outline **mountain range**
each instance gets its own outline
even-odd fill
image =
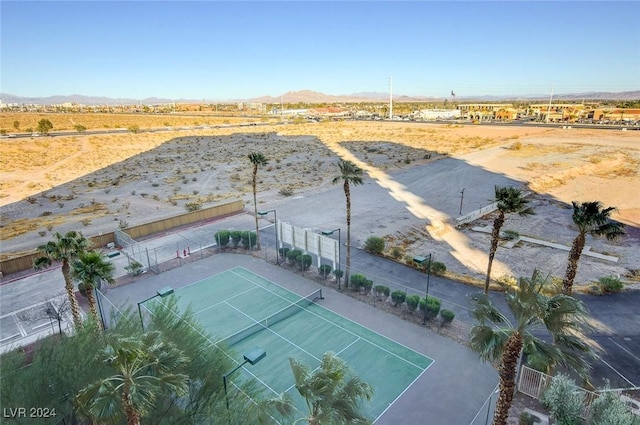
[[[180,103],[202,103],[203,99],[172,99],[151,97],[142,99],[122,98],[114,98],[98,96],[87,96],[76,94],[45,97],[24,97],[0,92],[0,99],[2,103],[8,103],[50,105],[56,104],[71,103],[86,105],[106,105],[157,104]],[[309,90],[286,92],[280,96],[266,96],[244,99],[234,99],[223,101],[203,100],[207,103],[235,103],[239,102],[282,103],[307,103],[311,104],[326,103],[388,102],[390,94],[379,92],[364,92],[347,95],[331,95]],[[635,100],[640,99],[640,90],[635,91],[615,92],[591,92],[571,94],[559,94],[554,96],[553,100]],[[547,100],[549,95],[529,95],[525,96],[511,95],[500,96],[492,95],[482,96],[456,96],[455,100],[468,102],[475,101],[522,101]],[[393,95],[393,102],[443,102],[443,97]]]

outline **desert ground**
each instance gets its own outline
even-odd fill
[[[634,288],[640,268],[640,133],[628,131],[477,125],[446,125],[394,122],[330,122],[272,125],[266,120],[253,120],[265,125],[240,127],[224,118],[183,117],[182,125],[205,124],[214,125],[226,122],[223,128],[99,135],[73,133],[63,136],[0,140],[0,159],[3,171],[0,180],[1,255],[3,259],[29,251],[48,240],[53,232],[75,229],[89,235],[184,212],[188,204],[207,206],[230,199],[242,198],[248,210],[252,210],[251,167],[246,154],[255,151],[262,152],[270,161],[258,171],[258,202],[283,201],[293,196],[339,189],[331,184],[339,158],[351,159],[364,169],[368,178],[387,190],[393,198],[405,203],[413,218],[406,221],[387,216],[382,236],[405,252],[425,252],[425,243],[456,277],[482,279],[490,236],[472,228],[492,225],[492,214],[456,230],[454,225],[461,189],[466,189],[465,200],[475,188],[454,183],[456,168],[505,177],[530,194],[531,204],[538,213],[532,217],[508,216],[503,229],[515,230],[521,235],[570,246],[576,231],[571,222],[571,201],[600,201],[605,205],[619,208],[613,218],[626,224],[628,235],[614,242],[588,237],[591,251],[619,258],[614,262],[582,256],[576,284],[586,287],[604,275],[619,275]],[[568,252],[520,241],[514,248],[498,248],[493,277],[530,275],[532,264],[559,277],[563,274]],[[438,185],[427,194],[417,195],[410,182],[402,182],[403,177],[429,175],[424,184]],[[463,214],[491,203],[493,193],[485,193],[473,204],[466,204]],[[358,234],[354,223],[355,245],[361,246],[370,234]],[[141,129],[158,125],[138,117]],[[63,117],[66,121],[83,122],[84,115]],[[352,218],[362,228],[366,227],[366,216]],[[353,191],[354,201],[367,194]],[[445,191],[449,207],[443,208]]]

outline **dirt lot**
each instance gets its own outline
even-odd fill
[[[509,217],[504,227],[534,238],[568,244],[576,233],[571,224],[570,201],[599,201],[620,211],[613,217],[629,225],[628,236],[616,242],[588,239],[592,251],[619,257],[618,263],[588,258],[581,261],[577,284],[586,285],[604,275],[627,275],[639,269],[640,228],[640,136],[637,132],[472,125],[440,125],[411,123],[325,122],[293,125],[232,127],[133,134],[79,135],[1,140],[0,157],[3,171],[0,181],[0,211],[2,222],[2,257],[26,251],[48,240],[52,232],[79,229],[89,236],[122,225],[133,225],[159,217],[185,212],[186,203],[209,204],[240,197],[251,206],[251,168],[246,154],[259,150],[271,161],[258,172],[260,203],[330,188],[339,156],[355,159],[382,186],[394,192],[397,178],[414,170],[426,174],[444,159],[484,172],[506,176],[533,192],[532,201],[538,215],[529,218]],[[425,227],[390,217],[384,231],[407,251],[421,252],[420,244],[427,243],[453,273],[479,279],[485,266],[489,235],[467,228],[457,230],[451,224],[458,211],[445,214],[436,208],[441,202],[436,195],[421,202],[424,215],[432,224]],[[534,263],[558,276],[563,273],[567,252],[520,242],[514,249],[499,248],[494,276],[529,274]],[[473,226],[491,225],[491,216],[473,222]],[[412,198],[405,184],[398,196]],[[441,187],[451,183],[444,177],[436,183]],[[83,117],[70,117],[79,123]],[[460,193],[457,187],[449,192]]]

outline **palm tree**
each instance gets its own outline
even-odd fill
[[[101,279],[111,284],[116,283],[113,274],[115,267],[113,264],[105,260],[101,254],[92,250],[81,253],[78,257],[72,264],[71,276],[80,282],[79,286],[86,294],[90,310],[99,328],[101,328],[101,323],[98,315],[94,293],[94,288],[99,288]]]
[[[54,240],[50,241],[43,245],[37,246],[37,251],[44,255],[35,259],[34,264],[34,269],[39,269],[46,266],[50,266],[54,262],[62,262],[61,269],[65,283],[65,287],[69,300],[72,314],[75,326],[80,326],[82,322],[80,308],[77,299],[75,298],[73,282],[70,275],[70,263],[76,259],[82,253],[88,249],[89,243],[81,232],[70,231],[63,235],[58,232],[54,233]]]
[[[257,199],[256,195],[257,189],[257,176],[258,166],[265,166],[268,162],[267,158],[261,153],[257,152],[252,152],[248,154],[249,161],[253,164],[252,180],[252,184],[254,205],[254,211],[256,231],[256,246],[259,251],[260,247],[260,243],[258,221]]]
[[[351,254],[351,239],[350,235],[351,211],[350,184],[359,185],[363,185],[363,170],[351,161],[341,159],[338,165],[341,174],[337,176],[332,180],[333,185],[341,181],[343,182],[343,187],[346,199],[346,221],[347,225],[346,248],[346,264],[344,278],[344,287],[348,289],[349,283],[350,264]]]
[[[491,275],[492,264],[495,256],[499,240],[500,232],[505,220],[505,214],[516,212],[521,216],[535,215],[535,213],[532,208],[524,208],[529,201],[524,196],[521,190],[511,187],[505,187],[495,186],[495,198],[497,202],[498,216],[494,219],[492,234],[487,271],[484,289],[484,293],[488,295]]]
[[[114,337],[99,354],[99,359],[115,371],[115,374],[85,387],[76,396],[75,401],[81,411],[95,421],[114,421],[124,415],[127,425],[139,425],[142,418],[153,409],[156,401],[160,396],[169,392],[181,397],[188,393],[188,376],[178,372],[189,362],[182,352],[172,344],[162,340],[160,332],[155,331],[134,337]]]
[[[545,280],[536,270],[531,278],[520,278],[515,286],[506,288],[505,299],[514,321],[510,322],[507,316],[496,307],[484,293],[477,293],[470,296],[474,308],[470,313],[479,322],[470,329],[470,346],[485,361],[491,361],[498,369],[500,394],[497,403],[492,425],[505,425],[513,398],[516,381],[517,367],[523,351],[551,367],[558,365],[570,367],[584,376],[589,367],[584,355],[592,353],[591,349],[582,338],[582,333],[586,328],[587,312],[582,302],[561,293],[550,297],[542,293]],[[541,331],[546,331],[553,342],[549,342],[542,338]]]
[[[305,399],[309,414],[306,418],[301,418],[296,421],[306,420],[310,425],[348,423],[358,425],[371,423],[360,411],[360,403],[362,399],[370,400],[374,392],[371,386],[350,373],[349,369],[344,361],[332,353],[328,352],[323,355],[322,362],[318,369],[311,372],[307,366],[292,358],[289,359],[294,378],[297,391]]]
[[[598,201],[580,203],[572,201],[573,209],[572,220],[578,227],[578,234],[574,240],[568,258],[568,264],[563,281],[562,292],[567,295],[571,295],[573,283],[577,272],[579,259],[584,248],[587,234],[594,236],[604,236],[609,240],[614,240],[618,237],[624,235],[623,224],[611,220],[610,217],[613,212],[617,211],[615,207],[603,208],[602,204]]]

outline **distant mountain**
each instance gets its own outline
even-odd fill
[[[0,100],[4,103],[33,104],[47,105],[69,103],[74,103],[86,105],[107,105],[158,104],[181,103],[201,103],[203,99],[170,99],[153,97],[144,99],[116,98],[93,96],[87,96],[76,94],[65,96],[61,95],[46,97],[23,97],[4,93],[0,93]],[[226,103],[243,102],[280,103],[281,101],[287,103],[347,103],[370,102],[387,102],[389,98],[388,93],[378,92],[368,92],[354,93],[350,95],[330,95],[310,90],[301,90],[288,92],[276,97],[272,96],[265,96],[247,99],[239,99],[227,100]],[[635,100],[640,99],[640,90],[621,92],[591,92],[571,94],[560,94],[554,95],[553,100]],[[460,102],[483,101],[483,102],[516,100],[525,101],[548,99],[549,95],[508,95],[456,96],[456,101]],[[448,96],[435,97],[431,96],[409,96],[394,94],[392,99],[396,102],[428,102],[441,101]],[[210,99],[205,102],[214,103]]]

